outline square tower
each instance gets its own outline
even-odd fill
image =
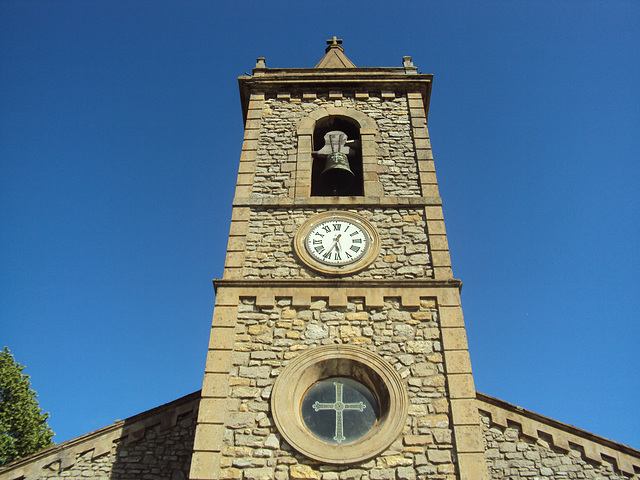
[[[355,478],[382,479],[482,479],[487,477],[475,392],[460,301],[461,282],[453,278],[442,211],[427,126],[432,75],[420,74],[407,56],[401,68],[358,68],[345,56],[341,41],[333,36],[316,68],[268,68],[260,57],[252,75],[239,78],[245,128],[223,279],[215,280],[216,298],[190,475],[191,479],[330,479]]]

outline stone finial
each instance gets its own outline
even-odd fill
[[[405,70],[405,73],[417,73],[417,67],[415,67],[412,61],[412,57],[410,56],[403,56],[402,63],[403,61],[403,66]]]
[[[258,57],[256,61],[256,65],[255,68],[266,68],[266,64],[265,57]]]

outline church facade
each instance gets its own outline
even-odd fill
[[[77,478],[116,479],[165,478],[174,480],[237,479],[399,480],[568,479],[639,479],[640,451],[475,392],[460,299],[461,282],[453,277],[427,122],[433,75],[420,74],[408,56],[399,68],[357,68],[345,55],[339,39],[332,38],[316,68],[268,68],[260,57],[251,75],[238,78],[245,127],[223,279],[215,280],[216,300],[202,391],[0,468],[0,480]]]

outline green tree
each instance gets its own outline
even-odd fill
[[[13,461],[52,445],[53,433],[46,421],[50,414],[41,411],[38,404],[36,392],[32,390],[28,376],[21,372],[26,367],[18,365],[6,346],[0,354],[0,466]]]

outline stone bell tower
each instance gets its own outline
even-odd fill
[[[475,392],[460,301],[461,282],[453,278],[427,123],[433,75],[420,74],[408,56],[398,68],[358,68],[346,57],[340,40],[333,36],[316,68],[267,68],[264,58],[259,58],[252,75],[238,78],[245,128],[223,279],[215,280],[216,299],[190,474],[191,479],[483,479],[487,477]]]

